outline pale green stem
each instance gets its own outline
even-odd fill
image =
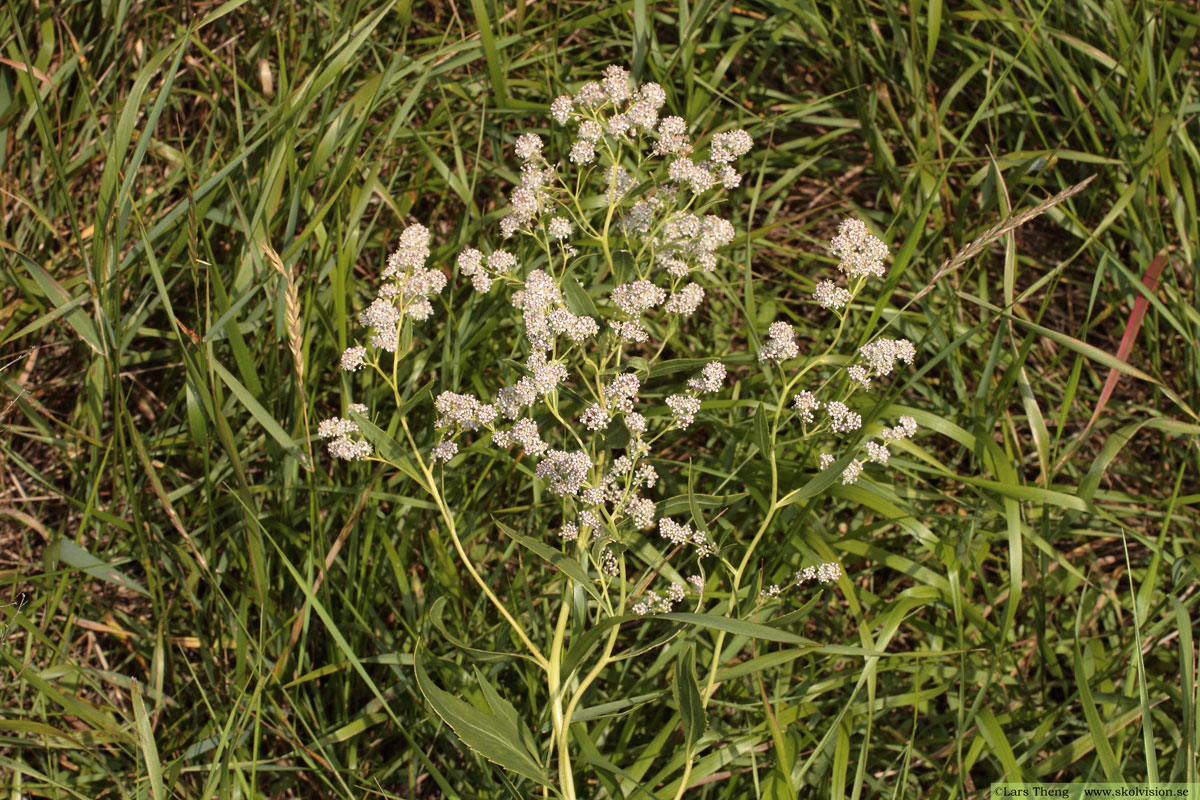
[[[693,759],[690,752],[686,761],[683,775],[681,779],[679,787],[675,796],[675,800],[681,800],[688,786],[688,782],[693,765]]]
[[[560,787],[566,800],[575,800],[575,794],[572,769],[569,751],[569,725],[563,711],[563,692],[561,669],[562,653],[570,606],[570,588],[569,583],[565,589],[551,649],[550,659],[547,670],[549,695],[550,699],[554,740],[558,751],[558,763]]]
[[[492,604],[508,623],[530,652],[537,663],[544,669],[549,669],[550,663],[487,585],[474,567],[465,551],[459,538],[453,516],[443,500],[432,472],[421,457],[406,420],[402,418],[401,423],[413,452],[413,456],[427,483],[426,489],[435,502],[448,530],[455,548],[464,566]]]

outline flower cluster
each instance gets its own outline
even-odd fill
[[[674,583],[667,588],[665,597],[652,590],[647,590],[641,599],[631,607],[632,613],[640,615],[646,615],[654,613],[669,613],[676,603],[680,602],[684,599],[685,591],[682,585]]]
[[[778,364],[796,357],[799,353],[799,349],[795,339],[792,325],[778,320],[768,328],[768,341],[763,344],[759,352],[759,360]]]
[[[914,346],[906,339],[895,340],[887,339],[880,339],[862,346],[859,350],[860,355],[864,358],[872,374],[880,377],[888,375],[892,372],[895,363],[900,360],[906,364],[911,364],[916,355]]]
[[[850,278],[865,276],[883,277],[886,273],[884,262],[889,254],[886,244],[870,233],[865,223],[857,219],[847,219],[839,227],[838,232],[831,242],[831,249],[834,255],[840,258],[838,268]]]
[[[880,433],[881,441],[866,441],[861,448],[866,451],[865,461],[860,459],[854,459],[842,470],[842,484],[852,484],[861,476],[865,463],[887,464],[891,455],[887,443],[909,438],[916,432],[917,424],[912,416],[900,416],[896,426],[882,429]],[[830,453],[821,453],[819,457],[819,466],[822,471],[828,468],[838,459]],[[846,409],[842,419],[852,415],[858,423],[853,427],[857,428],[861,421],[859,417]],[[846,407],[842,404],[832,404],[840,407],[839,412]],[[834,411],[830,409],[831,419]]]
[[[536,467],[536,476],[546,481],[553,492],[559,495],[577,495],[586,480],[593,465],[588,455],[580,451],[570,452],[550,449]]]
[[[812,580],[816,580],[823,584],[831,583],[837,581],[842,575],[841,565],[833,562],[819,564],[815,567],[811,566],[803,568],[795,573],[794,578],[796,584],[801,585]]]
[[[839,401],[834,401],[826,404],[830,430],[836,434],[848,433],[861,427],[862,420],[860,415],[852,411],[843,403]]]
[[[788,586],[794,585],[798,587],[815,580],[823,584],[836,582],[842,576],[842,570],[840,565],[834,562],[830,562],[812,566],[805,567],[794,572],[793,581]],[[782,587],[777,584],[772,584],[761,589],[758,597],[762,600],[780,597],[787,587]]]
[[[821,405],[811,391],[803,391],[793,396],[793,409],[797,412],[804,424],[813,424],[815,420],[814,413]]]
[[[359,426],[351,420],[334,416],[319,423],[317,434],[319,438],[330,439],[327,445],[328,451],[333,458],[346,460],[364,460],[371,455],[372,449],[369,443],[360,438],[361,434]],[[360,404],[350,404],[349,410],[364,415],[368,412],[367,406]]]
[[[890,375],[899,361],[910,365],[916,357],[915,347],[906,339],[877,339],[859,348],[858,355],[862,362],[850,363],[845,369],[848,388],[839,399],[821,403],[815,391],[802,391],[792,396],[792,409],[804,426],[816,426],[808,433],[817,434],[825,432],[842,437],[862,428],[862,417],[844,402],[857,390],[869,391],[873,380]],[[840,287],[831,281],[818,282],[814,298],[821,307],[836,311],[846,307],[854,298],[868,277],[882,277],[885,273],[884,262],[888,256],[888,249],[882,241],[872,235],[861,220],[849,219],[842,222],[830,244],[831,252],[840,259],[839,269],[853,280],[850,289]],[[884,428],[881,442],[871,441],[864,443],[865,456],[853,459],[841,471],[842,484],[851,484],[857,481],[867,463],[886,465],[890,457],[887,442],[910,437],[916,431],[916,422],[910,417],[902,417],[896,428]],[[777,322],[769,330],[769,340],[760,350],[759,359],[778,363],[796,355],[796,349],[790,325]],[[819,468],[823,471],[837,461],[837,456],[825,451],[818,456]],[[827,413],[818,423],[817,413],[822,407]]]
[[[658,528],[683,536],[701,556],[715,551],[705,535],[658,516],[650,493],[659,478],[650,462],[652,444],[669,430],[693,426],[704,395],[721,391],[727,378],[724,364],[710,362],[679,391],[666,393],[664,414],[648,413],[639,396],[644,373],[603,367],[624,362],[623,348],[639,348],[654,336],[664,341],[701,311],[706,298],[705,275],[718,268],[719,252],[736,238],[734,225],[711,211],[710,193],[737,186],[741,179],[734,165],[754,144],[744,130],[723,130],[711,135],[704,158],[684,119],[663,112],[668,94],[655,83],[634,86],[625,68],[609,66],[601,78],[553,101],[551,117],[573,134],[565,159],[553,159],[548,141],[532,131],[515,136],[513,150],[522,170],[500,225],[504,249],[466,248],[457,256],[457,272],[481,293],[505,286],[522,323],[526,350],[522,372],[488,400],[445,391],[435,401],[442,438],[429,455],[440,462],[455,457],[457,437],[487,430],[496,446],[515,448],[534,458],[533,473],[564,505],[558,534],[562,542],[585,542],[600,536],[600,551],[590,550],[601,573],[614,574],[619,559],[605,543],[620,540],[624,531]],[[607,295],[580,303],[585,270],[597,262],[612,276]],[[609,445],[614,425],[622,425],[628,437],[623,454]],[[620,262],[612,257],[615,248],[627,255]],[[583,202],[582,190],[600,200]],[[647,608],[658,607],[647,594]]]
[[[391,352],[397,349],[400,325],[406,318],[419,322],[425,321],[434,312],[430,298],[443,290],[447,282],[446,275],[437,269],[427,268],[423,265],[430,255],[428,230],[423,225],[415,224],[406,228],[401,235],[398,248],[388,258],[382,276],[385,280],[371,304],[359,314],[359,322],[372,330],[370,345]],[[365,363],[367,349],[362,346],[353,346],[344,351],[341,358],[341,366],[344,370],[355,371]]]
[[[870,233],[865,223],[860,220],[851,218],[843,221],[830,244],[832,253],[839,258],[838,268],[851,279],[852,283],[857,279],[869,277],[883,277],[886,273],[884,262],[889,254],[886,244]],[[812,296],[821,308],[839,312],[853,300],[854,292],[827,280],[818,283]]]
[[[702,370],[700,375],[689,380],[688,387],[698,392],[713,393],[720,391],[725,381],[727,372],[725,366],[720,362],[714,361],[706,365]]]
[[[666,539],[676,546],[681,547],[689,545],[695,548],[699,556],[704,557],[714,554],[716,550],[715,546],[710,542],[704,532],[698,529],[692,529],[690,525],[677,523],[669,517],[664,517],[659,520],[659,529],[661,537]]]

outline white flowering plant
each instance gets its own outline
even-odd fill
[[[864,428],[865,397],[917,356],[908,340],[873,337],[848,356],[841,352],[849,314],[870,282],[885,275],[888,249],[860,219],[843,221],[829,246],[844,279],[815,282],[811,305],[830,320],[824,339],[797,336],[798,317],[766,324],[765,338],[747,335],[737,351],[701,353],[710,298],[739,309],[740,275],[727,252],[739,233],[720,210],[754,144],[749,132],[732,127],[701,135],[667,109],[668,93],[656,83],[634,84],[625,68],[609,66],[602,77],[552,101],[553,134],[522,133],[510,144],[521,169],[491,243],[482,235],[454,255],[455,288],[481,296],[467,301],[512,309],[512,357],[473,375],[474,387],[448,386],[437,375],[419,392],[404,361],[418,349],[422,330],[436,328],[449,270],[431,266],[431,233],[420,224],[406,227],[382,274],[382,287],[358,319],[371,333],[341,356],[346,373],[369,371],[388,389],[385,403],[347,405],[347,416],[323,420],[318,429],[334,459],[381,462],[422,487],[463,567],[540,677],[540,693],[528,707],[543,718],[520,721],[513,703],[479,675],[483,703],[475,707],[439,687],[425,669],[428,653],[417,653],[417,680],[429,706],[475,752],[558,796],[574,799],[591,780],[620,797],[661,758],[658,796],[678,796],[721,764],[728,732],[707,729],[725,669],[756,639],[817,651],[825,646],[768,623],[779,603],[808,584],[849,588],[842,565],[801,542],[767,562],[759,548],[769,532],[784,536],[804,523],[794,506],[887,465],[892,452],[917,432],[914,417],[900,414],[889,427]],[[647,742],[638,764],[611,764],[597,751],[600,730],[587,731],[601,692],[619,696],[623,666],[635,655],[657,658],[671,668],[670,692],[685,746],[655,757],[662,741]],[[530,497],[503,503],[523,509],[520,524],[498,507],[485,509],[487,529],[535,556],[539,603],[518,603],[482,575],[463,530],[480,525],[480,510],[457,503],[454,482],[478,480],[500,458]],[[755,433],[714,448],[705,424],[709,408],[744,417],[740,424]],[[413,425],[430,397],[434,414],[427,427]],[[696,492],[696,484],[722,474],[710,495]],[[719,470],[712,465],[736,459],[753,466]],[[565,139],[561,158],[550,150]]]

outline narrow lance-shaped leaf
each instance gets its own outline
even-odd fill
[[[690,756],[695,753],[697,745],[707,726],[707,717],[697,682],[694,659],[694,647],[687,647],[680,655],[677,661],[673,687],[673,691],[680,713],[683,728],[686,752]]]
[[[505,701],[489,686],[484,691],[492,712],[485,711],[442,690],[435,685],[425,671],[420,656],[416,654],[414,661],[417,683],[423,695],[436,714],[451,727],[464,744],[484,758],[500,766],[543,784],[548,782],[546,773],[534,754],[525,746],[515,709]],[[480,677],[481,688],[485,685]]]

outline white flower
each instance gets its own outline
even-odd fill
[[[868,275],[882,278],[887,273],[883,263],[889,254],[886,244],[871,234],[863,221],[855,219],[847,219],[839,226],[838,233],[831,241],[831,249],[834,255],[840,258],[839,269],[851,277]]]
[[[794,341],[793,326],[783,321],[777,321],[770,326],[768,330],[769,340],[762,345],[759,354],[759,360],[779,363],[796,357],[799,351],[798,346]]]
[[[605,574],[611,576],[617,576],[620,571],[619,563],[616,557],[610,549],[606,547],[601,554],[601,559],[600,570]],[[597,523],[597,529],[600,527]]]
[[[649,333],[641,322],[636,320],[629,320],[625,321],[614,321],[612,324],[612,330],[618,339],[625,342],[639,343],[647,341],[649,337]]]
[[[901,361],[907,364],[911,364],[916,355],[914,346],[906,339],[895,340],[887,339],[880,339],[862,346],[858,351],[876,376],[885,376],[890,374],[896,361]]]
[[[581,451],[569,452],[550,449],[539,462],[535,470],[536,477],[547,481],[551,491],[561,496],[569,494],[577,495],[593,465],[588,456]]]
[[[548,445],[542,440],[535,422],[528,418],[523,418],[514,424],[510,431],[498,431],[493,439],[496,443],[502,446],[520,445],[527,452],[534,455],[540,455],[548,449]]]
[[[886,464],[890,456],[890,453],[887,447],[876,442],[870,441],[865,444],[868,455],[868,461],[880,464]]]
[[[562,302],[561,292],[554,280],[550,275],[541,270],[533,270],[526,277],[524,289],[514,292],[511,301],[512,305],[519,310],[529,313],[543,313]],[[497,251],[493,256],[505,251]]]
[[[591,163],[595,157],[595,151],[593,143],[584,139],[578,139],[574,143],[569,154],[569,158],[572,163],[579,165]]]
[[[910,416],[899,416],[897,427],[891,428],[884,428],[881,432],[882,438],[886,441],[900,440],[910,438],[915,432],[917,428],[917,424],[914,418]]]
[[[719,133],[713,135],[710,147],[710,160],[719,163],[727,163],[748,152],[753,144],[751,137],[742,129]]]
[[[340,365],[342,370],[354,372],[358,370],[363,364],[366,348],[361,346],[355,346],[346,349],[341,356]]]
[[[661,304],[666,300],[666,293],[661,288],[646,280],[641,280],[634,282],[617,286],[612,293],[613,302],[623,311],[630,316],[638,316],[651,308]]]
[[[607,412],[598,404],[593,404],[584,411],[580,418],[586,428],[590,431],[596,431],[606,428],[612,419]]]
[[[647,426],[646,418],[642,414],[635,412],[627,412],[624,416],[624,421],[627,428],[635,437],[640,437],[646,432]]]
[[[516,141],[514,150],[517,157],[525,161],[529,161],[537,158],[542,153],[543,143],[539,135],[528,133],[518,137]]]
[[[444,391],[435,398],[435,409],[440,416],[435,423],[435,427],[440,428],[456,427],[473,431],[478,430],[481,424],[489,424],[495,419],[496,411],[493,406],[481,404],[473,395]]]
[[[819,407],[819,403],[813,393],[809,391],[803,391],[793,396],[793,407],[798,413],[801,419],[804,424],[811,424],[815,421],[813,412]]]
[[[668,313],[677,314],[681,316],[688,316],[694,313],[704,298],[704,289],[695,283],[689,283],[678,292],[671,295],[663,309]]]
[[[634,125],[646,132],[652,131],[658,118],[657,107],[643,100],[632,104],[625,111],[625,117]]]
[[[638,467],[634,482],[636,486],[644,485],[648,488],[654,488],[658,479],[657,471],[649,464],[643,463]]]
[[[556,216],[550,219],[547,228],[548,233],[551,238],[564,239],[569,237],[573,231],[573,227],[569,221],[565,218]]]
[[[318,437],[331,439],[327,446],[328,451],[332,457],[345,460],[361,460],[370,456],[372,450],[369,443],[351,437],[358,435],[360,431],[357,424],[351,420],[333,417],[320,422],[318,426]]]
[[[842,471],[842,481],[843,485],[851,484],[856,482],[862,471],[862,464],[859,460],[854,460]]]
[[[327,449],[332,457],[344,460],[363,460],[369,457],[372,451],[370,444],[364,441],[357,441],[342,437],[334,439],[328,443]]]
[[[473,248],[465,248],[458,256],[456,260],[457,265],[461,274],[470,277],[483,270],[483,255],[481,251]]]
[[[662,87],[655,83],[650,82],[642,85],[637,92],[638,97],[640,101],[646,103],[655,109],[661,108],[664,104],[666,100],[666,94]]]
[[[602,86],[609,99],[616,103],[621,103],[631,98],[632,94],[629,83],[629,72],[618,65],[611,65],[605,68]]]
[[[689,380],[689,388],[697,391],[709,393],[720,391],[726,378],[726,367],[720,362],[714,361],[705,366],[700,375]]]
[[[742,180],[742,175],[729,165],[725,164],[720,166],[712,172],[714,176],[726,189],[734,189],[738,187]]]
[[[846,306],[852,298],[851,293],[846,289],[838,286],[831,281],[823,281],[817,285],[813,295],[819,306],[831,310],[838,310]]]
[[[458,447],[457,443],[448,440],[444,440],[435,445],[432,449],[430,455],[431,460],[436,461],[448,462],[458,453]]]
[[[574,342],[580,342],[599,333],[599,326],[593,318],[585,316],[576,316],[566,309],[560,307],[552,310],[545,316],[548,327],[557,334],[565,335]]]
[[[632,410],[641,386],[639,378],[634,373],[624,373],[614,377],[605,390],[610,405],[620,411],[628,413]]]
[[[661,536],[677,546],[685,544],[692,539],[693,532],[690,526],[686,524],[678,524],[668,517],[660,518],[658,526]]]
[[[356,423],[351,420],[345,419],[338,417],[333,417],[322,421],[318,424],[318,430],[317,434],[319,438],[343,437],[353,433],[359,433],[359,429]]]
[[[369,307],[359,313],[359,322],[365,326],[372,328],[378,333],[382,333],[395,326],[400,321],[400,313],[389,299],[376,298]]]
[[[560,124],[566,124],[573,109],[573,102],[570,96],[564,95],[558,97],[551,103],[550,108],[552,117]]]
[[[830,419],[830,427],[833,433],[846,433],[856,430],[861,427],[862,420],[860,415],[852,411],[843,403],[835,401],[827,403],[826,409]]]
[[[821,564],[815,567],[810,566],[796,572],[794,576],[797,586],[809,581],[818,580],[823,584],[833,582],[839,579],[842,573],[840,565],[836,563],[830,562]]]
[[[558,361],[544,362],[545,357],[543,353],[538,352],[531,356],[528,365],[532,372],[534,387],[542,394],[548,394],[554,390],[569,377],[569,373],[565,365]]]
[[[608,98],[607,94],[600,84],[593,82],[588,82],[581,87],[575,98],[575,103],[580,106],[587,107],[593,107],[598,106],[606,102]]]
[[[659,155],[685,153],[691,149],[685,120],[677,116],[669,116],[662,119],[658,126],[658,140],[654,152]],[[689,159],[682,158],[673,163],[671,169],[683,171],[681,176],[672,173],[671,180],[682,181],[687,180],[687,176],[695,167]],[[681,164],[677,168],[674,164]]]
[[[628,190],[632,188],[635,182],[633,175],[622,165],[617,164],[609,167],[605,172],[608,189],[606,195],[609,203],[613,204],[620,200]]]
[[[633,495],[625,505],[625,511],[631,519],[636,529],[643,530],[653,527],[654,521],[655,506],[653,502],[639,495]]]
[[[578,131],[578,135],[580,139],[585,140],[594,144],[603,136],[603,130],[599,124],[592,120],[585,120],[580,125]]]
[[[682,395],[671,395],[665,399],[673,414],[673,421],[676,429],[685,429],[693,423],[695,414],[700,410],[701,402],[698,398]]]
[[[830,583],[839,579],[842,573],[840,565],[831,562],[822,564],[817,567],[817,579],[822,583]]]

